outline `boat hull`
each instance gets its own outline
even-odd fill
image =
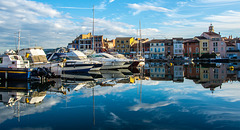
[[[64,74],[77,73],[81,73],[82,72],[87,73],[93,66],[93,64],[68,64],[66,63],[62,70],[63,75]]]
[[[0,76],[1,80],[25,80],[25,81],[29,80],[31,76],[31,72],[30,69],[26,68],[17,68],[19,69],[13,68],[0,68]]]

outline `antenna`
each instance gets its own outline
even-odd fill
[[[93,43],[92,48],[94,51],[94,45],[95,47],[94,42],[94,4],[93,7],[93,30],[92,28],[93,36]]]
[[[20,31],[22,30],[19,30],[18,35],[18,52],[19,54],[20,44]]]

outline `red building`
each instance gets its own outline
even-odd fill
[[[195,39],[191,40],[188,40],[183,43],[184,45],[184,56],[192,58],[196,58],[199,57],[199,41]]]

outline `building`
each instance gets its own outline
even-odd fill
[[[240,40],[236,38],[235,39],[231,39],[232,38],[228,39],[225,39],[226,47],[226,57],[232,59],[240,59]]]
[[[165,57],[168,59],[172,59],[173,57],[173,40],[172,39],[169,39],[165,40]]]
[[[144,53],[141,55],[148,59],[150,54],[150,43],[148,38],[144,39],[140,39],[142,40],[140,41],[139,42],[139,38],[137,38],[134,40],[134,44],[130,47],[130,57],[137,57],[135,56],[142,54],[140,53]],[[141,42],[142,44],[142,50],[140,49],[140,45],[139,43]]]
[[[150,41],[150,55],[151,53],[150,59],[165,59],[165,40],[159,39],[154,39]]]
[[[198,81],[200,78],[200,66],[196,64],[196,65],[191,64],[187,66],[184,66],[184,75],[187,79],[191,79],[195,81]]]
[[[173,57],[176,58],[182,58],[184,56],[183,53],[184,48],[183,43],[183,38],[175,38],[171,39],[173,40]]]
[[[150,70],[150,76],[151,80],[165,80],[165,64],[157,65],[153,65],[152,63]]]
[[[184,72],[183,65],[174,65],[174,72],[173,81],[176,82],[183,82],[184,80]]]
[[[206,38],[202,36],[196,36],[193,38],[199,41],[199,57],[200,57],[205,54],[209,54],[209,40]]]
[[[220,33],[218,34],[214,32],[214,26],[213,28],[212,23],[209,27],[209,31],[207,32],[203,32],[201,36],[202,36],[208,39],[209,41],[209,52],[210,54],[215,53],[217,57],[225,58],[226,56],[226,45],[224,41],[222,39]]]
[[[134,41],[135,41],[133,37],[117,37],[115,41],[115,51],[116,51],[121,54],[125,54],[123,55],[128,56],[130,55],[130,48],[133,44],[134,46]]]
[[[199,57],[199,40],[195,39],[191,39],[193,40],[188,40],[183,43],[184,47],[184,56],[192,58],[196,58]]]
[[[89,49],[93,49],[93,35],[90,33],[87,34],[82,34],[74,39],[71,44],[70,42],[68,45],[68,48],[75,48],[77,50],[83,51]],[[103,35],[95,35],[94,38],[94,50],[97,52],[102,52],[104,48],[103,37]]]
[[[105,51],[110,52],[114,52],[115,51],[114,46],[115,48],[115,39],[110,40],[106,38],[107,39],[102,40],[104,41],[104,47]]]

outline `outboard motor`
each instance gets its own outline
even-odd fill
[[[40,79],[47,78],[53,78],[57,76],[48,69],[44,67],[42,68],[39,67],[39,68],[34,69],[31,73],[31,77],[37,76],[36,77],[40,76],[42,78]]]

